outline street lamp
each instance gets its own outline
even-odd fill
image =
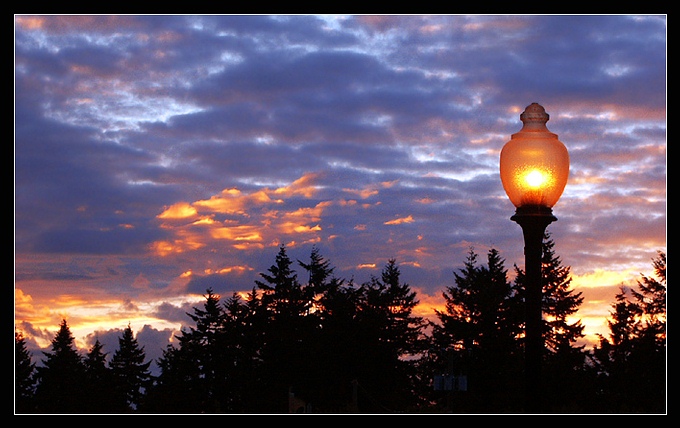
[[[557,219],[552,213],[552,207],[556,204],[566,185],[569,174],[569,157],[566,147],[558,139],[556,134],[549,132],[546,126],[549,116],[541,105],[532,102],[519,117],[524,127],[517,133],[513,134],[510,141],[505,144],[500,155],[500,175],[503,186],[510,200],[516,206],[516,214],[510,218],[522,227],[525,244],[525,379],[526,397],[525,410],[530,413],[539,412],[541,399],[540,389],[543,342],[542,331],[542,275],[541,271],[542,257],[542,242],[546,227]]]

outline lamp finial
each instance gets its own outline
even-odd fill
[[[531,123],[541,123],[545,124],[549,119],[549,114],[547,114],[543,106],[535,102],[526,107],[525,111],[520,115],[520,119],[524,124]]]

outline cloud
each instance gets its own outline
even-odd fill
[[[384,222],[385,225],[396,225],[408,223],[413,223],[414,221],[413,217],[410,215],[406,217],[395,218],[395,219]]]

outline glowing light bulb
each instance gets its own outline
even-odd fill
[[[545,184],[547,180],[544,174],[540,171],[536,170],[533,170],[525,176],[525,180],[529,187],[534,188],[538,188]]]
[[[569,176],[569,156],[566,148],[563,143],[558,140],[557,135],[549,131],[546,126],[549,117],[544,108],[536,103],[532,103],[520,116],[523,126],[519,132],[512,134],[511,140],[507,142],[500,152],[500,177],[504,188],[511,202],[518,208],[525,206],[538,206],[552,208],[558,200],[564,189]]]

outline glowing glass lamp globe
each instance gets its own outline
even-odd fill
[[[550,211],[562,194],[568,180],[569,172],[569,156],[565,145],[559,141],[557,135],[549,131],[546,126],[549,116],[541,105],[532,102],[519,117],[524,126],[521,130],[511,136],[511,140],[505,144],[501,151],[500,158],[500,175],[504,189],[512,203],[519,209],[524,210]]]

